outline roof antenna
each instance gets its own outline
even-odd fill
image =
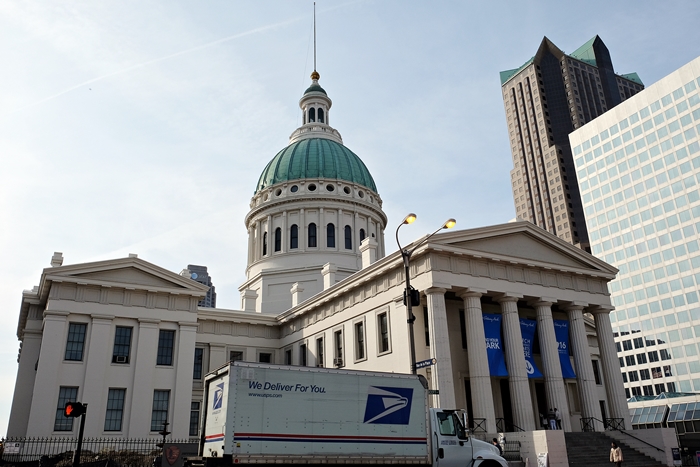
[[[315,12],[316,2],[314,2],[313,20],[314,46],[314,71],[316,71],[316,19]]]

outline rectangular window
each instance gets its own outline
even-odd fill
[[[299,365],[302,366],[307,366],[307,345],[302,343],[299,347]]]
[[[324,367],[324,341],[323,337],[316,339],[316,361],[317,367]]]
[[[648,352],[648,359],[650,363],[657,362],[659,361],[658,351],[652,351],[650,352]]]
[[[425,345],[428,346],[430,345],[430,341],[429,322],[428,311],[427,307],[423,307],[424,326],[425,330]]]
[[[261,363],[272,363],[272,353],[261,352],[259,355],[258,361]]]
[[[355,323],[355,344],[356,348],[355,355],[356,360],[363,360],[365,357],[365,347],[364,326],[364,322],[360,321],[360,322]]]
[[[661,360],[669,360],[671,359],[671,355],[669,353],[667,349],[662,349],[658,352],[660,353]]]
[[[632,350],[632,344],[631,340],[626,340],[622,342],[623,346],[623,348],[625,351],[630,350]]]
[[[79,323],[70,323],[69,328],[66,349],[65,356],[65,360],[74,361],[82,361],[83,357],[83,352],[85,340],[87,324]]]
[[[635,363],[635,359],[633,355],[627,355],[629,356],[625,356],[625,361],[627,366],[633,366],[637,363]]]
[[[233,350],[229,352],[229,361],[232,362],[239,361],[243,361],[243,351],[237,351]]]
[[[117,326],[115,330],[115,335],[113,351],[112,363],[127,364],[129,363],[131,339],[132,335],[132,327],[125,327]]]
[[[78,387],[60,387],[55,419],[53,431],[72,431],[74,418],[70,417],[65,417],[64,414],[65,404],[68,402],[76,402],[77,400]]]
[[[641,353],[639,354],[637,354],[637,363],[639,364],[643,364],[647,363],[646,353]]]
[[[334,367],[340,367],[344,366],[343,341],[343,334],[342,330],[338,330],[334,332]]]
[[[639,337],[641,338],[635,338],[633,341],[635,350],[636,349],[642,348],[644,347],[643,338]]]
[[[288,365],[292,365],[292,349],[286,349],[285,352],[285,364]]]
[[[601,380],[600,375],[599,365],[597,360],[592,360],[592,364],[593,368],[595,383],[598,385],[602,384]]]
[[[163,423],[167,421],[168,417],[169,400],[170,392],[169,390],[154,390],[152,409],[152,414],[150,431],[160,431],[164,428]]]
[[[104,428],[105,431],[122,431],[122,422],[126,389],[119,389],[109,388],[107,404]]]
[[[638,371],[632,371],[630,372],[628,372],[629,381],[632,382],[640,381],[639,380]]]
[[[164,365],[169,366],[173,364],[173,357],[174,341],[175,331],[169,330],[160,330],[159,335],[158,348],[157,361],[157,365]]]
[[[380,313],[377,317],[378,326],[379,352],[381,354],[389,351],[390,349],[389,327],[388,322],[388,317],[386,312]]]
[[[200,406],[200,402],[191,402],[191,407],[189,429],[189,436],[199,436],[199,428]]]
[[[201,380],[202,378],[203,362],[204,348],[195,348],[194,352],[194,356],[193,379],[196,380]]]
[[[640,376],[642,380],[647,380],[651,379],[650,373],[648,369],[644,369],[640,370]]]

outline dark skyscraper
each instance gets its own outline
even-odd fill
[[[609,50],[597,35],[571,54],[566,54],[545,37],[535,55],[519,68],[501,72],[500,76],[514,166],[510,174],[517,218],[529,221],[579,247],[589,250],[588,236],[568,134],[575,130],[643,89],[643,84],[636,73],[619,75],[614,72]]]
[[[210,287],[205,298],[198,303],[198,306],[204,307],[215,308],[216,306],[216,296],[215,287],[212,283],[211,278],[208,273],[206,266],[188,265],[187,268],[190,272],[190,277],[197,282]]]

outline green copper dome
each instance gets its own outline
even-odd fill
[[[317,84],[312,84],[309,88],[308,87],[304,93],[304,95],[309,93],[312,92],[320,92],[327,95],[326,91],[319,85]]]
[[[366,167],[359,157],[343,145],[332,140],[321,138],[313,138],[296,141],[280,151],[268,164],[263,171],[260,177],[256,188],[256,192],[281,182],[311,178],[336,179],[358,184],[377,192],[374,180]]]

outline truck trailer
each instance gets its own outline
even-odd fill
[[[495,446],[469,436],[462,423],[458,411],[428,407],[427,381],[422,376],[390,373],[255,363],[235,361],[210,373],[205,377],[205,408],[200,440],[199,457],[187,459],[189,465],[203,464],[207,467],[256,464],[396,465],[404,464],[440,467],[506,467],[507,463]]]

